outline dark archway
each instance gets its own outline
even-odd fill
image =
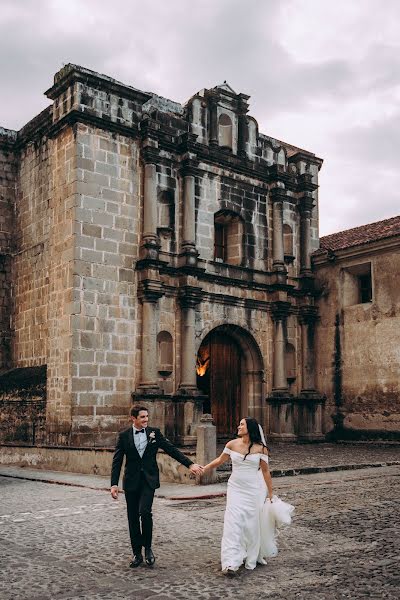
[[[219,439],[230,438],[234,435],[240,418],[247,415],[253,416],[263,423],[262,396],[263,370],[261,354],[253,337],[246,331],[240,327],[233,325],[221,325],[208,333],[200,345],[197,361],[197,386],[210,399],[204,405],[203,412],[212,414]]]

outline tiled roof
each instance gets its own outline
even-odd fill
[[[320,238],[320,250],[329,250],[334,251],[348,248],[395,236],[400,234],[400,214],[399,216],[358,227],[339,232],[329,235]]]

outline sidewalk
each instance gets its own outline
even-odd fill
[[[314,444],[272,444],[270,450],[270,468],[273,477],[282,477],[325,472],[358,469],[396,465],[400,465],[400,444],[395,444],[370,443]],[[81,487],[105,491],[109,491],[109,478],[103,476],[74,473],[59,471],[52,471],[28,468],[11,465],[0,465],[0,476],[71,486]],[[226,482],[204,486],[167,483],[161,483],[161,488],[156,491],[157,497],[175,500],[201,499],[223,496],[226,492]],[[229,476],[229,466],[225,473]]]

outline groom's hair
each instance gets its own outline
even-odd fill
[[[145,406],[139,405],[135,405],[131,408],[130,413],[130,415],[133,417],[137,418],[139,414],[141,411],[145,411],[148,412],[148,410]]]

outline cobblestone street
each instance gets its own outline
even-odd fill
[[[252,572],[244,571],[235,579],[228,579],[219,572],[219,549],[225,498],[184,501],[175,501],[159,498],[154,501],[155,531],[154,550],[158,560],[153,571],[144,567],[134,571],[128,568],[130,556],[124,497],[113,503],[106,492],[2,477],[0,481],[1,600],[100,599],[170,600],[174,599],[213,600],[243,596],[248,600],[258,600],[262,598],[324,600],[347,598],[352,599],[393,599],[399,597],[400,509],[398,499],[400,466],[387,467],[280,478],[275,479],[275,492],[296,506],[294,525],[279,536],[280,555]]]

